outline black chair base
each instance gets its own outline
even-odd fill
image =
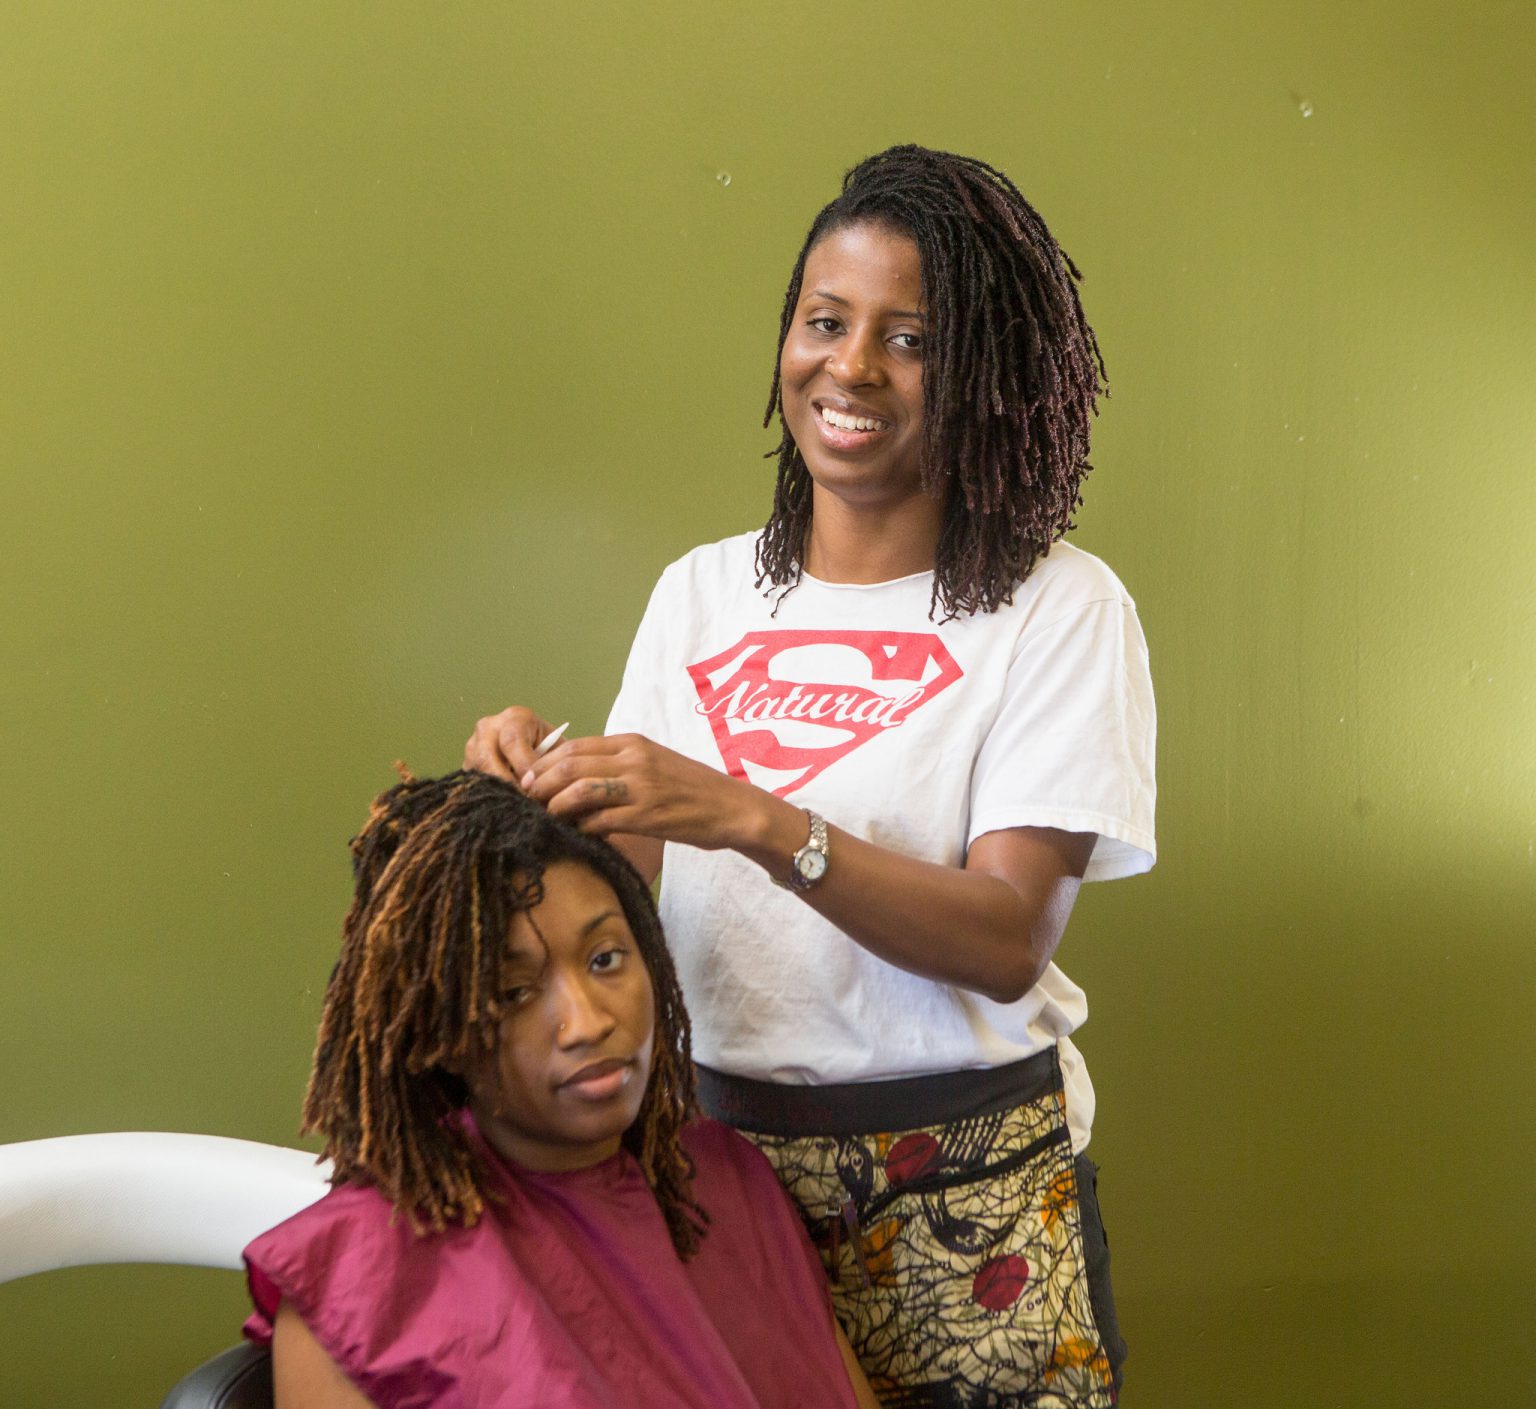
[[[247,1342],[230,1348],[198,1367],[176,1384],[161,1404],[161,1409],[273,1409],[273,1389],[270,1350]]]

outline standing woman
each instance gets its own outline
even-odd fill
[[[1077,505],[1104,368],[1076,292],[1077,271],[1013,183],[980,161],[906,145],[862,161],[812,224],[786,291],[769,413],[783,425],[773,511],[765,530],[696,549],[664,572],[639,628],[606,736],[567,741],[534,759],[549,725],[522,707],[479,721],[465,763],[513,779],[552,810],[618,842],[647,878],[663,872],[661,906],[694,1022],[703,1103],[763,1148],[821,1245],[843,1326],[886,1405],[1105,1406],[1116,1401],[1122,1360],[1088,1143],[1095,1096],[1070,1034],[1087,1018],[1085,995],[1052,962],[1081,882],[1137,874],[1152,866],[1155,720],[1144,642],[1131,599],[1105,564],[1061,542]]]

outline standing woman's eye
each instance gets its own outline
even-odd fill
[[[829,316],[821,316],[808,319],[808,326],[825,333],[836,333],[840,327],[838,320]]]
[[[612,973],[622,967],[627,951],[620,946],[602,951],[593,956],[590,965],[593,971],[599,973]]]
[[[921,349],[922,339],[919,334],[911,333],[898,333],[893,335],[893,341],[895,341],[906,350],[917,351]]]
[[[530,985],[515,985],[507,988],[501,993],[501,1000],[504,1006],[509,1009],[515,1009],[526,1003],[533,993]]]

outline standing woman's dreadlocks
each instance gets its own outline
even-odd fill
[[[608,845],[559,821],[508,784],[482,774],[462,771],[439,779],[407,780],[377,797],[363,831],[351,842],[357,891],[344,924],[341,954],[328,986],[304,1112],[304,1128],[324,1134],[335,1182],[372,1184],[407,1216],[439,1231],[451,1222],[474,1225],[488,1197],[485,1170],[457,1124],[471,1093],[461,1072],[493,1046],[504,1011],[501,972],[513,917],[541,904],[545,869],[564,860],[588,867],[614,890],[639,949],[654,990],[656,1030],[649,1081],[638,1117],[622,1137],[652,1187],[680,1255],[693,1253],[706,1219],[690,1193],[691,1168],[678,1136],[695,1108],[689,1022],[649,889],[626,861]]]
[[[812,509],[812,478],[783,418],[779,362],[799,300],[807,255],[828,233],[860,223],[884,225],[910,236],[919,250],[928,327],[923,364],[923,485],[944,507],[935,561],[933,599],[948,618],[1003,606],[1051,545],[1071,528],[1088,462],[1091,420],[1107,384],[1103,361],[1077,295],[1078,270],[1007,175],[979,160],[909,145],[888,149],[849,170],[840,195],[815,216],[787,287],[765,427],[777,413],[783,425],[773,509],[758,548],[759,583],[788,589],[800,579]]]

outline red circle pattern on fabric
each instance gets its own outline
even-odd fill
[[[973,1281],[973,1299],[988,1310],[1001,1311],[1013,1305],[1021,1295],[1029,1277],[1028,1262],[1020,1255],[1007,1255],[989,1261],[980,1268]]]
[[[919,1132],[904,1136],[891,1147],[885,1159],[885,1171],[890,1185],[901,1185],[934,1171],[942,1161],[942,1150],[937,1140],[929,1134]]]

